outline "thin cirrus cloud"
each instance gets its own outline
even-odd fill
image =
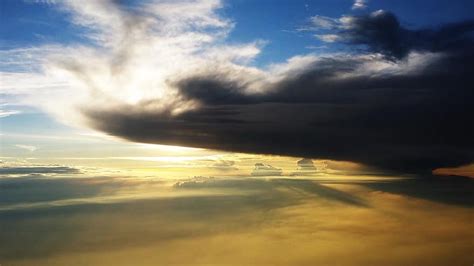
[[[307,28],[325,41],[346,43],[350,47],[364,48],[362,53],[311,54],[295,56],[282,63],[260,68],[254,67],[251,63],[264,47],[264,41],[229,45],[224,42],[235,24],[218,13],[221,1],[202,0],[198,1],[148,2],[130,9],[114,1],[65,1],[57,4],[69,14],[73,22],[86,30],[86,36],[95,44],[70,47],[51,47],[42,64],[43,72],[28,73],[44,90],[32,93],[30,84],[3,85],[1,89],[15,95],[15,86],[20,87],[25,102],[40,107],[65,123],[94,129],[135,142],[179,145],[239,152],[273,154],[351,161],[390,171],[425,172],[437,167],[451,167],[469,163],[474,160],[474,126],[469,122],[473,113],[474,57],[472,34],[474,21],[466,21],[430,29],[411,30],[403,27],[394,14],[384,11],[338,18],[313,17],[314,26]]]
[[[33,152],[37,150],[38,148],[38,147],[30,145],[16,144],[15,147],[25,150],[30,151],[28,152]]]
[[[1,110],[0,108],[0,118],[7,117],[13,115],[15,115],[21,113],[20,111],[16,110]]]
[[[9,166],[0,168],[0,174],[5,175],[20,175],[25,174],[23,175],[45,174],[73,174],[80,173],[80,170],[78,169],[65,166]]]

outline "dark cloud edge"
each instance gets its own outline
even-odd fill
[[[92,127],[112,135],[137,142],[180,145],[236,152],[283,155],[321,159],[343,160],[356,162],[387,171],[407,173],[427,173],[436,168],[458,166],[474,162],[474,123],[470,122],[474,113],[474,45],[473,37],[474,20],[442,26],[436,29],[408,30],[400,25],[394,14],[387,12],[354,17],[352,26],[345,30],[336,30],[345,43],[352,45],[365,45],[369,54],[382,54],[384,58],[362,55],[321,57],[316,62],[276,83],[267,93],[248,94],[244,82],[236,82],[231,72],[213,72],[170,81],[178,90],[182,99],[201,103],[201,108],[172,116],[169,111],[152,111],[143,107],[151,103],[93,108],[83,107],[82,111]],[[359,70],[368,64],[376,64],[385,61],[393,62],[399,66],[399,72],[376,72],[364,73]],[[413,54],[430,61],[410,70],[407,65]]]

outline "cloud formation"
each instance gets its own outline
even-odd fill
[[[267,164],[260,163],[256,163],[254,168],[251,174],[253,176],[278,176],[282,174],[282,170],[280,169]]]
[[[220,159],[222,160],[218,160],[210,166],[211,168],[216,169],[222,171],[231,171],[238,170],[238,169],[235,165],[235,161],[230,160],[226,160]]]
[[[367,0],[355,0],[352,7],[353,10],[361,9],[365,9],[367,6]]]
[[[354,45],[363,45],[367,47],[369,51],[383,54],[391,58],[399,59],[405,57],[413,51],[422,52],[458,52],[471,49],[473,44],[472,33],[474,30],[474,20],[448,24],[440,26],[436,28],[418,29],[410,29],[401,25],[398,19],[393,13],[383,10],[379,10],[365,15],[351,16],[343,16],[338,19],[319,17],[312,18],[312,22],[316,30],[321,29],[330,29],[331,33],[319,34],[315,36],[326,42],[330,42],[339,41]]]
[[[34,178],[28,177],[0,178],[0,211],[0,256],[7,264],[58,265],[70,265],[85,259],[89,265],[127,265],[136,263],[145,257],[144,264],[186,264],[198,262],[204,264],[247,265],[251,264],[294,265],[304,261],[309,265],[329,265],[335,263],[354,265],[366,265],[372,262],[384,263],[389,258],[395,266],[415,263],[421,265],[464,265],[470,263],[472,246],[472,179],[460,180],[440,179],[435,182],[424,182],[418,179],[389,180],[376,177],[370,182],[361,182],[350,178],[337,182],[329,179],[320,183],[311,180],[276,178],[212,178],[198,177],[178,182],[172,187],[168,187],[169,178],[159,179],[141,178],[130,174],[126,177],[114,176],[74,176]],[[366,245],[360,249],[361,238]],[[342,244],[349,248],[337,248]],[[400,243],[407,243],[400,249]],[[369,249],[377,252],[363,252]],[[202,255],[206,246],[206,256]]]
[[[30,145],[16,144],[15,147],[26,150],[30,152],[33,152],[37,150],[38,148],[38,147]]]
[[[338,19],[313,16],[314,24],[325,31],[317,33],[324,40],[334,42],[340,41],[357,48],[365,47],[364,53],[311,54],[292,57],[283,63],[257,68],[250,64],[262,48],[263,42],[227,45],[224,41],[234,24],[218,13],[222,3],[216,0],[196,1],[153,1],[131,8],[114,1],[63,2],[60,6],[69,13],[74,23],[86,29],[86,36],[96,45],[90,46],[51,48],[43,67],[47,74],[49,82],[37,83],[46,88],[39,97],[26,97],[25,102],[38,106],[66,123],[91,128],[135,142],[177,145],[240,152],[285,155],[312,158],[352,161],[389,171],[406,172],[426,172],[438,167],[458,166],[474,161],[474,126],[470,121],[474,112],[474,68],[473,21],[467,21],[431,29],[412,30],[402,27],[394,14],[384,11],[356,16],[345,16]],[[14,93],[15,85],[6,74],[7,85],[2,89]],[[28,96],[29,84],[20,86],[22,92]],[[34,76],[31,80],[42,81],[41,75]]]
[[[320,168],[316,166],[312,160],[307,158],[303,158],[303,159],[297,161],[297,165],[296,172],[295,171],[292,175],[300,176],[301,175],[314,175],[319,173],[317,172],[322,172],[328,170],[326,169],[318,169]]]
[[[1,110],[0,108],[0,118],[6,117],[17,114],[21,113],[20,111],[14,110]]]
[[[317,169],[314,164],[312,160],[310,159],[305,158],[298,161],[297,162],[297,166],[298,166],[297,170],[306,171],[313,171],[317,170]]]
[[[473,99],[472,85],[473,81],[472,68],[465,68],[472,62],[473,54],[412,53],[408,58],[394,63],[380,55],[346,56],[335,56],[323,58],[303,57],[294,60],[307,65],[294,73],[285,73],[285,78],[272,84],[271,88],[263,93],[245,94],[246,89],[225,74],[213,73],[180,81],[178,87],[182,98],[201,103],[199,108],[176,115],[146,110],[147,103],[140,106],[124,105],[112,109],[84,110],[92,126],[100,130],[135,141],[144,142],[159,142],[244,152],[278,154],[354,161],[381,168],[400,171],[427,171],[443,165],[456,165],[468,163],[473,160],[473,126],[467,121],[474,110],[468,99]]]
[[[71,174],[80,173],[80,170],[78,169],[65,166],[22,166],[18,167],[14,166],[9,166],[5,167],[0,167],[0,174],[5,175],[22,175],[45,174]]]

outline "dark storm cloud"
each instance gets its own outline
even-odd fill
[[[366,44],[375,51],[382,52],[385,56],[375,54],[359,55],[333,55],[319,58],[313,62],[286,74],[284,78],[271,82],[266,92],[248,93],[246,82],[235,81],[238,73],[216,71],[171,81],[183,99],[200,102],[200,108],[173,115],[169,112],[152,110],[143,107],[153,104],[149,102],[136,105],[120,105],[113,108],[93,109],[83,109],[92,126],[113,135],[140,142],[171,144],[240,152],[287,155],[303,157],[353,161],[389,171],[421,173],[438,167],[457,166],[474,161],[474,124],[472,120],[474,108],[474,48],[472,38],[472,22],[465,22],[441,27],[436,30],[409,31],[401,27],[395,17],[389,13],[383,12],[353,20],[349,29],[343,33],[349,43]],[[383,69],[379,65],[390,66]],[[387,55],[395,58],[387,59]]]
[[[474,20],[467,21],[445,25],[435,29],[430,29],[412,30],[402,26],[396,16],[390,12],[380,10],[367,15],[342,17],[340,20],[333,20],[332,28],[336,32],[332,32],[333,36],[331,40],[337,40],[351,44],[366,45],[372,51],[381,53],[394,58],[403,58],[411,51],[415,50],[422,51],[445,51],[449,50],[454,51],[461,49],[468,49],[474,45],[471,37],[474,29]],[[320,36],[324,41],[324,36],[329,36],[325,34]]]

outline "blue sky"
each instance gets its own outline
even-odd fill
[[[442,0],[418,0],[408,1],[372,0],[367,3],[367,8],[363,10],[351,10],[352,0],[296,0],[292,1],[284,0],[236,0],[234,1],[225,1],[224,8],[220,11],[235,22],[235,27],[228,38],[228,42],[245,42],[259,39],[269,41],[261,55],[257,59],[257,63],[262,64],[281,61],[298,54],[313,52],[309,47],[316,47],[325,45],[308,33],[299,33],[295,30],[308,23],[308,19],[315,15],[338,17],[345,14],[354,14],[368,12],[381,9],[390,11],[395,13],[403,24],[412,27],[423,27],[465,20],[473,17],[474,2],[467,0],[446,1]],[[2,20],[0,49],[7,49],[32,46],[49,43],[73,44],[79,42],[84,43],[90,41],[80,35],[84,30],[71,23],[66,12],[61,11],[53,1],[29,1],[5,0],[0,3],[0,12],[2,12]],[[123,1],[133,6],[135,1]]]

